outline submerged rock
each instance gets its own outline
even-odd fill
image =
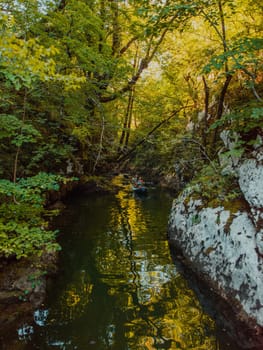
[[[47,274],[52,274],[56,272],[57,268],[57,253],[45,253],[40,257],[35,257],[31,259],[11,260],[2,260],[0,266],[0,348],[1,346],[1,341],[8,332],[8,330],[13,328],[15,324],[19,324],[21,318],[32,318],[33,310],[40,306],[43,302],[46,295],[46,282]]]
[[[242,320],[254,330],[254,336],[259,349],[263,349],[263,235],[263,166],[262,162],[263,156],[263,149],[253,152],[253,158],[244,160],[235,169],[244,198],[214,208],[206,206],[201,199],[194,198],[189,191],[185,191],[174,201],[169,220],[168,234],[170,241],[181,251],[186,263],[228,302],[237,319]]]

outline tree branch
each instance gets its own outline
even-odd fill
[[[139,38],[136,36],[134,37],[128,41],[128,42],[125,46],[121,48],[119,54],[120,52],[120,56],[121,55],[127,51],[134,41],[135,41]]]
[[[185,142],[190,142],[198,145],[200,149],[200,151],[204,156],[210,163],[215,172],[218,173],[218,171],[216,167],[215,168],[214,164],[208,155],[205,149],[201,143],[194,139],[188,138],[183,138],[182,140]]]
[[[118,92],[114,93],[109,96],[100,96],[100,102],[103,103],[109,102],[114,100],[119,96],[126,92],[131,90],[131,89],[137,82],[141,76],[142,72],[146,69],[156,53],[159,47],[163,41],[166,35],[170,28],[170,26],[176,18],[176,15],[171,18],[166,27],[161,34],[159,38],[155,44],[153,48],[152,49],[154,36],[152,33],[150,40],[145,56],[141,60],[137,71],[123,88],[121,88]],[[133,38],[131,43],[130,44],[135,40],[137,38]]]
[[[183,106],[177,110],[173,111],[168,117],[160,122],[152,129],[147,133],[145,137],[141,140],[125,154],[119,157],[117,161],[119,163],[124,160],[128,158],[137,148],[145,142],[146,142],[149,136],[151,135],[158,129],[166,123],[172,118],[180,112],[182,110],[190,107],[192,106]]]

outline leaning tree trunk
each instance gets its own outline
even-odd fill
[[[133,113],[134,97],[135,92],[135,88],[134,86],[130,93],[129,99],[128,110],[127,109],[128,115],[128,120],[126,133],[125,142],[125,148],[127,148],[129,143],[129,139],[130,135],[131,127]]]

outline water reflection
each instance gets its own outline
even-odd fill
[[[66,216],[61,218],[60,227],[64,233],[62,242],[63,248],[62,262],[63,270],[51,287],[46,308],[35,313],[35,324],[31,326],[25,349],[112,349],[121,350],[156,349],[215,350],[220,348],[215,334],[215,323],[202,309],[194,293],[189,287],[172,262],[166,236],[167,219],[171,204],[171,198],[153,191],[148,197],[141,200],[133,197],[127,186],[123,186],[115,197],[109,196],[102,197],[78,198],[72,203]]]
[[[115,239],[109,241],[101,241],[96,253],[102,252],[96,260],[97,269],[101,274],[101,280],[111,288],[107,291],[114,297],[115,307],[123,312],[123,335],[127,349],[202,349],[216,349],[216,340],[214,334],[214,323],[201,309],[193,293],[187,286],[186,282],[177,272],[175,267],[171,262],[167,241],[164,235],[164,220],[159,217],[165,218],[160,208],[154,213],[151,207],[147,207],[147,201],[142,201],[130,195],[124,190],[117,193],[118,204],[111,210],[111,221],[115,228]]]

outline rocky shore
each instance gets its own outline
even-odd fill
[[[263,150],[261,146],[252,152],[248,157],[230,165],[238,180],[239,186],[243,196],[238,199],[234,199],[225,205],[221,205],[214,207],[207,207],[201,196],[197,197],[193,189],[189,187],[182,192],[178,198],[174,200],[170,216],[168,232],[170,242],[181,253],[185,263],[222,298],[226,301],[237,322],[243,321],[250,330],[251,342],[246,344],[246,348],[263,349],[263,208]]]

